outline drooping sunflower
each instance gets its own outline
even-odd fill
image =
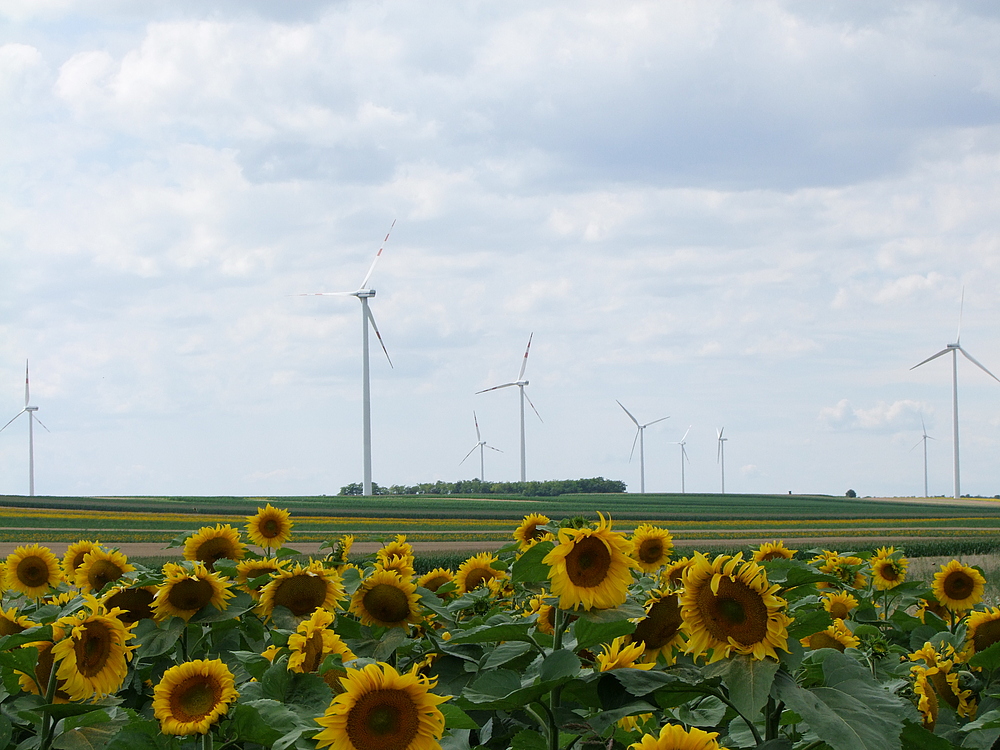
[[[125,573],[135,571],[135,567],[129,563],[126,556],[117,550],[107,550],[97,547],[86,554],[75,572],[75,585],[84,592],[100,592],[110,581],[115,581],[122,577]]]
[[[387,627],[403,627],[420,622],[421,618],[418,607],[419,598],[416,592],[416,586],[411,580],[403,578],[393,571],[383,570],[376,570],[373,574],[363,580],[351,599],[349,611],[357,616],[365,626],[375,625]]]
[[[273,574],[271,580],[262,590],[260,596],[260,608],[267,617],[271,617],[276,606],[287,607],[295,617],[306,617],[319,608],[333,610],[344,596],[344,590],[340,574],[335,570],[324,567],[321,561],[311,561],[308,565],[296,564],[294,568],[283,570]]]
[[[542,561],[551,567],[549,576],[552,592],[559,597],[560,609],[603,609],[617,607],[626,600],[632,579],[632,568],[637,565],[631,557],[632,543],[623,534],[612,531],[610,519],[601,514],[599,523],[593,528],[572,529],[568,528],[559,529],[559,543]]]
[[[893,547],[880,547],[870,559],[872,582],[876,589],[884,591],[894,588],[905,580],[908,561],[902,554]]]
[[[393,555],[376,561],[375,570],[385,570],[397,573],[401,577],[407,579],[412,578],[415,573],[414,566],[414,558],[412,555],[406,556],[397,556]]]
[[[220,611],[226,609],[229,599],[235,595],[230,589],[228,579],[208,569],[206,565],[199,562],[189,563],[185,565],[167,562],[163,567],[164,580],[157,590],[153,606],[156,619],[162,620],[170,616],[177,616],[187,621],[202,608],[210,604]]]
[[[718,745],[717,741],[718,733],[710,733],[695,727],[685,730],[683,726],[678,724],[666,724],[661,729],[658,737],[651,734],[646,734],[637,742],[630,745],[628,750],[727,750]]]
[[[0,608],[0,637],[19,633],[38,624],[30,620],[27,616],[18,614],[18,611],[14,606],[6,610]]]
[[[127,644],[134,637],[131,631],[136,625],[125,625],[118,617],[119,611],[109,610],[92,596],[86,596],[86,607],[69,616],[61,618],[58,623],[65,635],[53,646],[53,656],[59,662],[55,673],[72,701],[80,701],[104,697],[119,690],[127,674],[127,664],[137,646]]]
[[[259,582],[253,586],[253,582],[266,576],[268,577],[288,568],[289,563],[286,559],[274,558],[259,558],[240,561],[237,566],[237,575],[236,582],[240,589],[249,593],[257,600],[261,591],[268,581]]]
[[[186,539],[184,546],[183,555],[186,560],[203,562],[209,570],[213,570],[215,562],[220,559],[241,560],[245,555],[245,546],[240,539],[238,530],[227,524],[218,524],[214,527],[203,527]]]
[[[358,670],[349,668],[341,683],[345,691],[334,697],[323,716],[315,719],[322,729],[314,738],[318,748],[331,747],[335,750],[435,750],[444,732],[445,719],[437,705],[449,699],[429,692],[435,683],[431,679],[419,675],[415,669],[401,675],[389,664],[375,663]]]
[[[507,572],[495,569],[492,565],[499,561],[495,554],[484,552],[470,557],[460,565],[454,579],[457,586],[458,594],[465,594],[485,584],[494,579],[507,577]]]
[[[30,598],[39,599],[60,584],[61,572],[58,560],[49,548],[37,544],[18,546],[6,559],[6,587],[19,592]]]
[[[792,559],[798,550],[794,550],[786,548],[783,541],[779,540],[762,543],[752,554],[752,560],[755,562],[762,562],[777,559]]]
[[[640,568],[647,573],[654,573],[668,563],[673,547],[672,535],[665,529],[646,524],[640,524],[633,532],[631,539],[633,546],[632,555]]]
[[[972,612],[966,620],[966,644],[963,650],[963,658],[967,660],[977,653],[1000,641],[1000,607],[995,607],[985,610]]]
[[[626,637],[621,636],[613,639],[610,644],[604,644],[601,651],[596,658],[598,671],[603,672],[621,668],[634,668],[642,670],[650,670],[656,665],[652,662],[646,663],[636,663],[643,654],[643,647],[641,643],[629,644]]]
[[[309,618],[300,623],[295,633],[289,636],[288,644],[289,652],[288,671],[312,673],[317,671],[326,657],[332,654],[340,654],[343,663],[356,659],[354,654],[335,632],[329,628],[335,618],[332,612],[318,608]]]
[[[942,701],[962,717],[974,718],[977,711],[976,701],[972,697],[972,690],[961,690],[958,674],[952,671],[952,662],[947,660],[934,666],[914,665],[911,669],[915,682],[914,688],[916,693],[927,701],[936,710],[925,712],[921,709],[926,719],[931,716],[935,722]],[[922,690],[917,690],[917,683],[921,683]]]
[[[293,525],[289,511],[272,507],[269,502],[265,508],[258,508],[257,514],[247,517],[247,532],[251,542],[262,548],[271,549],[280,549],[290,539]]]
[[[514,531],[512,535],[514,539],[519,543],[519,547],[522,551],[528,549],[535,542],[541,538],[545,533],[540,527],[547,525],[551,521],[548,517],[539,513],[530,513],[524,517],[521,523]]]
[[[831,618],[838,619],[848,619],[852,610],[858,607],[859,603],[857,599],[851,594],[846,592],[830,592],[823,594],[821,601],[825,610],[830,614]]]
[[[832,624],[823,630],[801,639],[801,644],[809,649],[832,648],[842,652],[847,648],[857,648],[860,643],[859,639],[847,628],[842,619],[835,619]]]
[[[682,630],[683,622],[679,595],[673,592],[653,591],[646,603],[646,616],[639,621],[630,637],[633,642],[643,646],[643,660],[654,663],[662,653],[668,665],[674,663],[676,649],[683,645],[684,639]]]
[[[861,570],[865,563],[864,559],[851,555],[844,556],[834,553],[827,555],[825,560],[818,566],[820,571],[837,577],[843,586],[858,589],[864,588],[867,584],[867,577]],[[819,581],[817,588],[832,588],[834,584]]]
[[[543,591],[539,596],[533,597],[529,600],[527,607],[523,613],[525,617],[529,617],[533,615],[537,615],[535,624],[538,631],[550,635],[554,635],[556,607],[547,602],[547,594]]]
[[[921,714],[923,726],[933,733],[938,718],[940,709],[937,696],[927,674],[927,668],[921,666],[913,669],[912,674],[914,682],[914,693],[917,697],[917,707]]]
[[[155,718],[159,720],[164,735],[177,735],[206,734],[210,729],[227,711],[230,704],[238,698],[233,675],[220,659],[208,660],[200,659],[182,663],[168,668],[158,684],[154,687],[153,708]]]
[[[336,566],[348,564],[349,558],[349,554],[355,540],[354,535],[343,535],[332,547],[330,553],[326,557],[327,562]]]
[[[681,597],[682,613],[688,634],[687,653],[701,655],[711,651],[710,663],[734,654],[750,654],[755,660],[770,657],[777,660],[776,649],[787,650],[787,626],[793,621],[785,612],[786,602],[777,596],[779,585],[769,585],[763,566],[751,561],[743,561],[741,553],[735,556],[720,555],[710,562],[702,553],[695,553],[692,564],[685,575],[685,587]]]
[[[936,573],[933,580],[932,589],[939,602],[953,612],[970,609],[982,600],[985,584],[985,579],[981,573],[974,568],[963,565],[958,560],[951,560]]]
[[[449,569],[440,567],[432,570],[418,578],[416,583],[418,587],[422,587],[436,593],[443,586],[454,581],[454,573]],[[442,596],[448,596],[448,594],[443,594]]]
[[[69,545],[62,559],[62,566],[65,579],[71,583],[75,581],[75,573],[77,569],[82,563],[86,554],[100,547],[99,541],[80,540]]]
[[[117,618],[127,625],[133,624],[143,619],[150,619],[154,618],[153,605],[156,594],[156,586],[132,587],[123,585],[112,588],[104,595],[102,602],[108,610],[118,610]]]

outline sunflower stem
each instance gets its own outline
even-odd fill
[[[49,750],[53,738],[54,718],[50,712],[45,712],[43,718],[41,739],[40,741],[39,750]],[[58,663],[53,659],[49,674],[49,678],[46,690],[45,698],[46,704],[51,705],[54,700],[58,682],[57,673],[57,669]]]
[[[754,739],[756,745],[760,745],[764,741],[752,720],[743,715],[735,705],[720,691],[711,691],[706,694],[712,695],[720,700],[729,707],[733,709],[737,714],[747,725]]]
[[[767,701],[765,731],[765,740],[773,740],[778,738],[780,723],[780,719],[784,709],[784,701],[775,701],[770,695]]]
[[[213,740],[211,730],[205,732],[202,736],[202,750],[212,750],[213,746]]]

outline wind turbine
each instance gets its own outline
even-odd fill
[[[478,448],[480,449],[481,477],[481,481],[485,482],[484,459],[484,449],[489,448],[498,452],[504,452],[487,444],[481,437],[481,433],[478,424],[478,420],[474,411],[474,419],[477,436],[477,443],[462,460],[459,465],[463,464],[466,459]]]
[[[29,405],[30,394],[29,389],[28,361],[26,359],[25,392],[25,403],[24,408],[13,417],[4,427],[0,428],[0,432],[15,421],[22,414],[27,413],[29,420],[29,496],[34,496],[34,470],[33,447],[33,424],[35,421],[47,431],[49,431],[36,415],[38,407]]]
[[[391,367],[392,364],[369,305],[369,299],[375,297],[376,290],[368,287],[368,283],[385,247],[395,223],[394,219],[358,290],[347,292],[305,293],[295,296],[354,296],[360,300],[362,307],[362,366],[363,388],[363,495],[368,496],[372,495],[371,442],[371,413],[370,406],[369,323],[375,333]]]
[[[925,498],[929,497],[928,486],[928,471],[927,448],[927,440],[931,439],[935,439],[927,434],[923,418],[921,419],[923,434],[921,440],[911,448],[911,451],[922,444],[923,444],[924,479]]]
[[[964,290],[963,290],[958,333],[954,344],[949,344],[942,350],[910,368],[912,370],[948,353],[952,354],[953,394],[953,449],[954,471],[954,499],[960,499],[959,427],[958,408],[957,365],[957,355],[960,351],[965,357],[995,380],[1000,381],[994,374],[962,348],[960,344],[960,336],[962,316],[962,311],[964,307]]]
[[[670,417],[664,417],[645,424],[640,424],[621,402],[616,399],[617,402],[636,426],[637,432],[632,445],[629,460],[630,462],[634,452],[636,441],[639,441],[640,451],[640,492],[645,494],[644,467],[644,431],[646,427],[668,419]]]
[[[718,436],[717,438],[718,442],[717,461],[720,465],[721,469],[721,488],[722,494],[725,494],[725,467],[724,444],[728,439],[723,437],[724,427],[717,430]]]
[[[686,439],[691,427],[690,425],[684,434],[681,440],[674,443],[680,446],[681,452],[681,467],[682,489],[682,494],[686,492],[685,487],[685,468],[684,463],[686,459],[690,463],[686,453]]]
[[[543,421],[524,389],[530,382],[523,379],[531,344],[533,333],[529,335],[529,340],[522,361],[519,373],[516,380],[479,391],[476,395],[512,386],[518,386],[520,393],[520,481],[525,483],[526,479],[525,423],[524,412],[524,403],[526,399],[540,421]]]

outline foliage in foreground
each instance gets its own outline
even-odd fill
[[[829,750],[991,748],[1000,736],[1000,608],[984,608],[982,572],[953,560],[929,582],[907,580],[907,559],[891,547],[866,556],[822,550],[793,551],[776,541],[744,555],[673,557],[669,532],[646,524],[627,536],[613,530],[610,519],[555,522],[536,514],[527,516],[503,551],[472,556],[458,567],[415,574],[411,546],[399,536],[374,555],[348,563],[351,537],[332,542],[325,558],[292,563],[290,516],[269,506],[248,519],[246,533],[222,524],[178,537],[186,561],[152,569],[132,564],[120,553],[86,540],[71,546],[61,562],[40,545],[19,547],[4,563],[0,640],[0,746],[28,750],[126,750],[235,748],[393,750],[569,750],[573,748]]]

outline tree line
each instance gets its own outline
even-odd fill
[[[576,479],[521,482],[485,482],[478,479],[461,480],[454,482],[437,481],[433,483],[423,483],[411,486],[395,485],[384,487],[373,482],[372,489],[374,495],[444,495],[463,494],[486,495],[490,494],[503,495],[521,495],[529,497],[548,497],[567,494],[604,493],[623,493],[627,490],[625,482],[598,477]],[[359,483],[352,483],[340,488],[339,496],[359,496],[363,494],[363,485]]]

